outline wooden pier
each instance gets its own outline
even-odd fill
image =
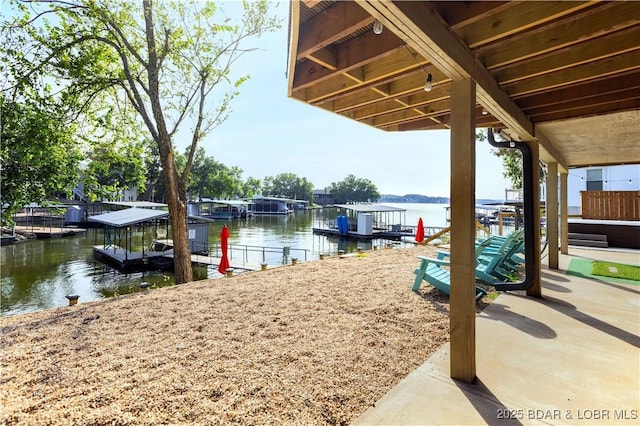
[[[83,234],[87,231],[81,228],[61,227],[47,227],[39,226],[19,225],[15,227],[15,232],[28,238],[58,238],[70,236],[75,236]]]
[[[172,269],[173,265],[173,250],[157,251],[133,252],[117,246],[112,246],[107,249],[100,245],[93,247],[94,258],[104,263],[112,266],[121,271],[131,271],[161,269]],[[192,254],[191,257],[192,264],[197,265],[217,268],[220,264],[221,259],[219,257],[203,255]],[[249,265],[247,264],[239,265],[232,262],[230,267],[237,271],[249,271],[261,269],[261,265]]]

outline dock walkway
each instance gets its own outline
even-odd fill
[[[173,263],[173,250],[157,251],[133,252],[117,246],[112,246],[106,249],[103,245],[93,246],[94,257],[121,270],[158,268],[167,267]],[[220,265],[221,258],[213,256],[191,254],[191,260],[193,264],[216,268]],[[235,263],[230,258],[230,267],[238,272],[243,271],[261,270],[261,265],[245,264],[240,265]]]
[[[86,230],[81,228],[59,227],[48,227],[24,225],[17,225],[15,228],[15,233],[29,237],[44,238],[57,238],[84,234]]]

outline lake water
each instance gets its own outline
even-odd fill
[[[0,247],[0,312],[2,316],[19,314],[68,305],[65,295],[76,294],[80,296],[79,303],[138,291],[140,283],[146,282],[155,287],[174,285],[171,272],[153,271],[123,274],[93,259],[93,246],[103,244],[103,231],[99,229],[88,229],[84,235],[54,239],[37,239]],[[245,220],[217,221],[211,224],[209,230],[209,241],[214,244],[218,242],[222,226],[226,223],[230,232],[230,254],[232,266],[258,265],[264,261],[269,264],[283,263],[283,247],[290,247],[290,257],[296,257],[301,261],[317,259],[320,253],[354,252],[359,246],[368,251],[374,245],[383,245],[391,242],[374,240],[369,242],[344,240],[313,234],[312,228],[321,220],[334,218],[338,214],[335,208],[300,212],[287,216],[259,216]],[[384,203],[392,206],[406,209],[404,225],[416,225],[420,217],[426,226],[447,227],[444,204],[410,203],[404,204]],[[194,267],[194,279],[214,278],[222,276],[214,268]],[[142,230],[138,230],[134,240],[139,242],[142,238]],[[411,244],[409,236],[406,243],[394,242],[397,247]],[[153,232],[147,229],[147,241]]]

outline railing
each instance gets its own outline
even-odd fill
[[[289,246],[279,247],[240,245],[229,244],[227,254],[230,262],[241,262],[243,267],[257,267],[260,263],[275,264],[286,264],[291,259],[295,258],[301,261],[308,261],[312,250],[306,249],[294,248]],[[204,244],[194,245],[192,242],[192,252],[207,252],[208,256],[218,258],[222,258],[222,250],[220,242],[210,244]]]
[[[582,211],[582,219],[616,220],[635,221],[640,220],[640,191],[581,191]]]

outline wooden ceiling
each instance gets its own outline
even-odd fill
[[[476,126],[502,128],[515,140],[538,140],[543,161],[558,161],[563,168],[619,164],[640,163],[640,2],[603,2],[581,1],[551,2],[529,1],[499,2],[495,1],[439,2],[405,1],[304,1],[292,3],[289,96],[302,101],[385,131],[447,129],[450,121],[450,84],[453,79],[471,77],[477,82]],[[432,75],[432,91],[423,90],[428,73]],[[384,27],[380,34],[373,33],[373,25],[377,19]]]

